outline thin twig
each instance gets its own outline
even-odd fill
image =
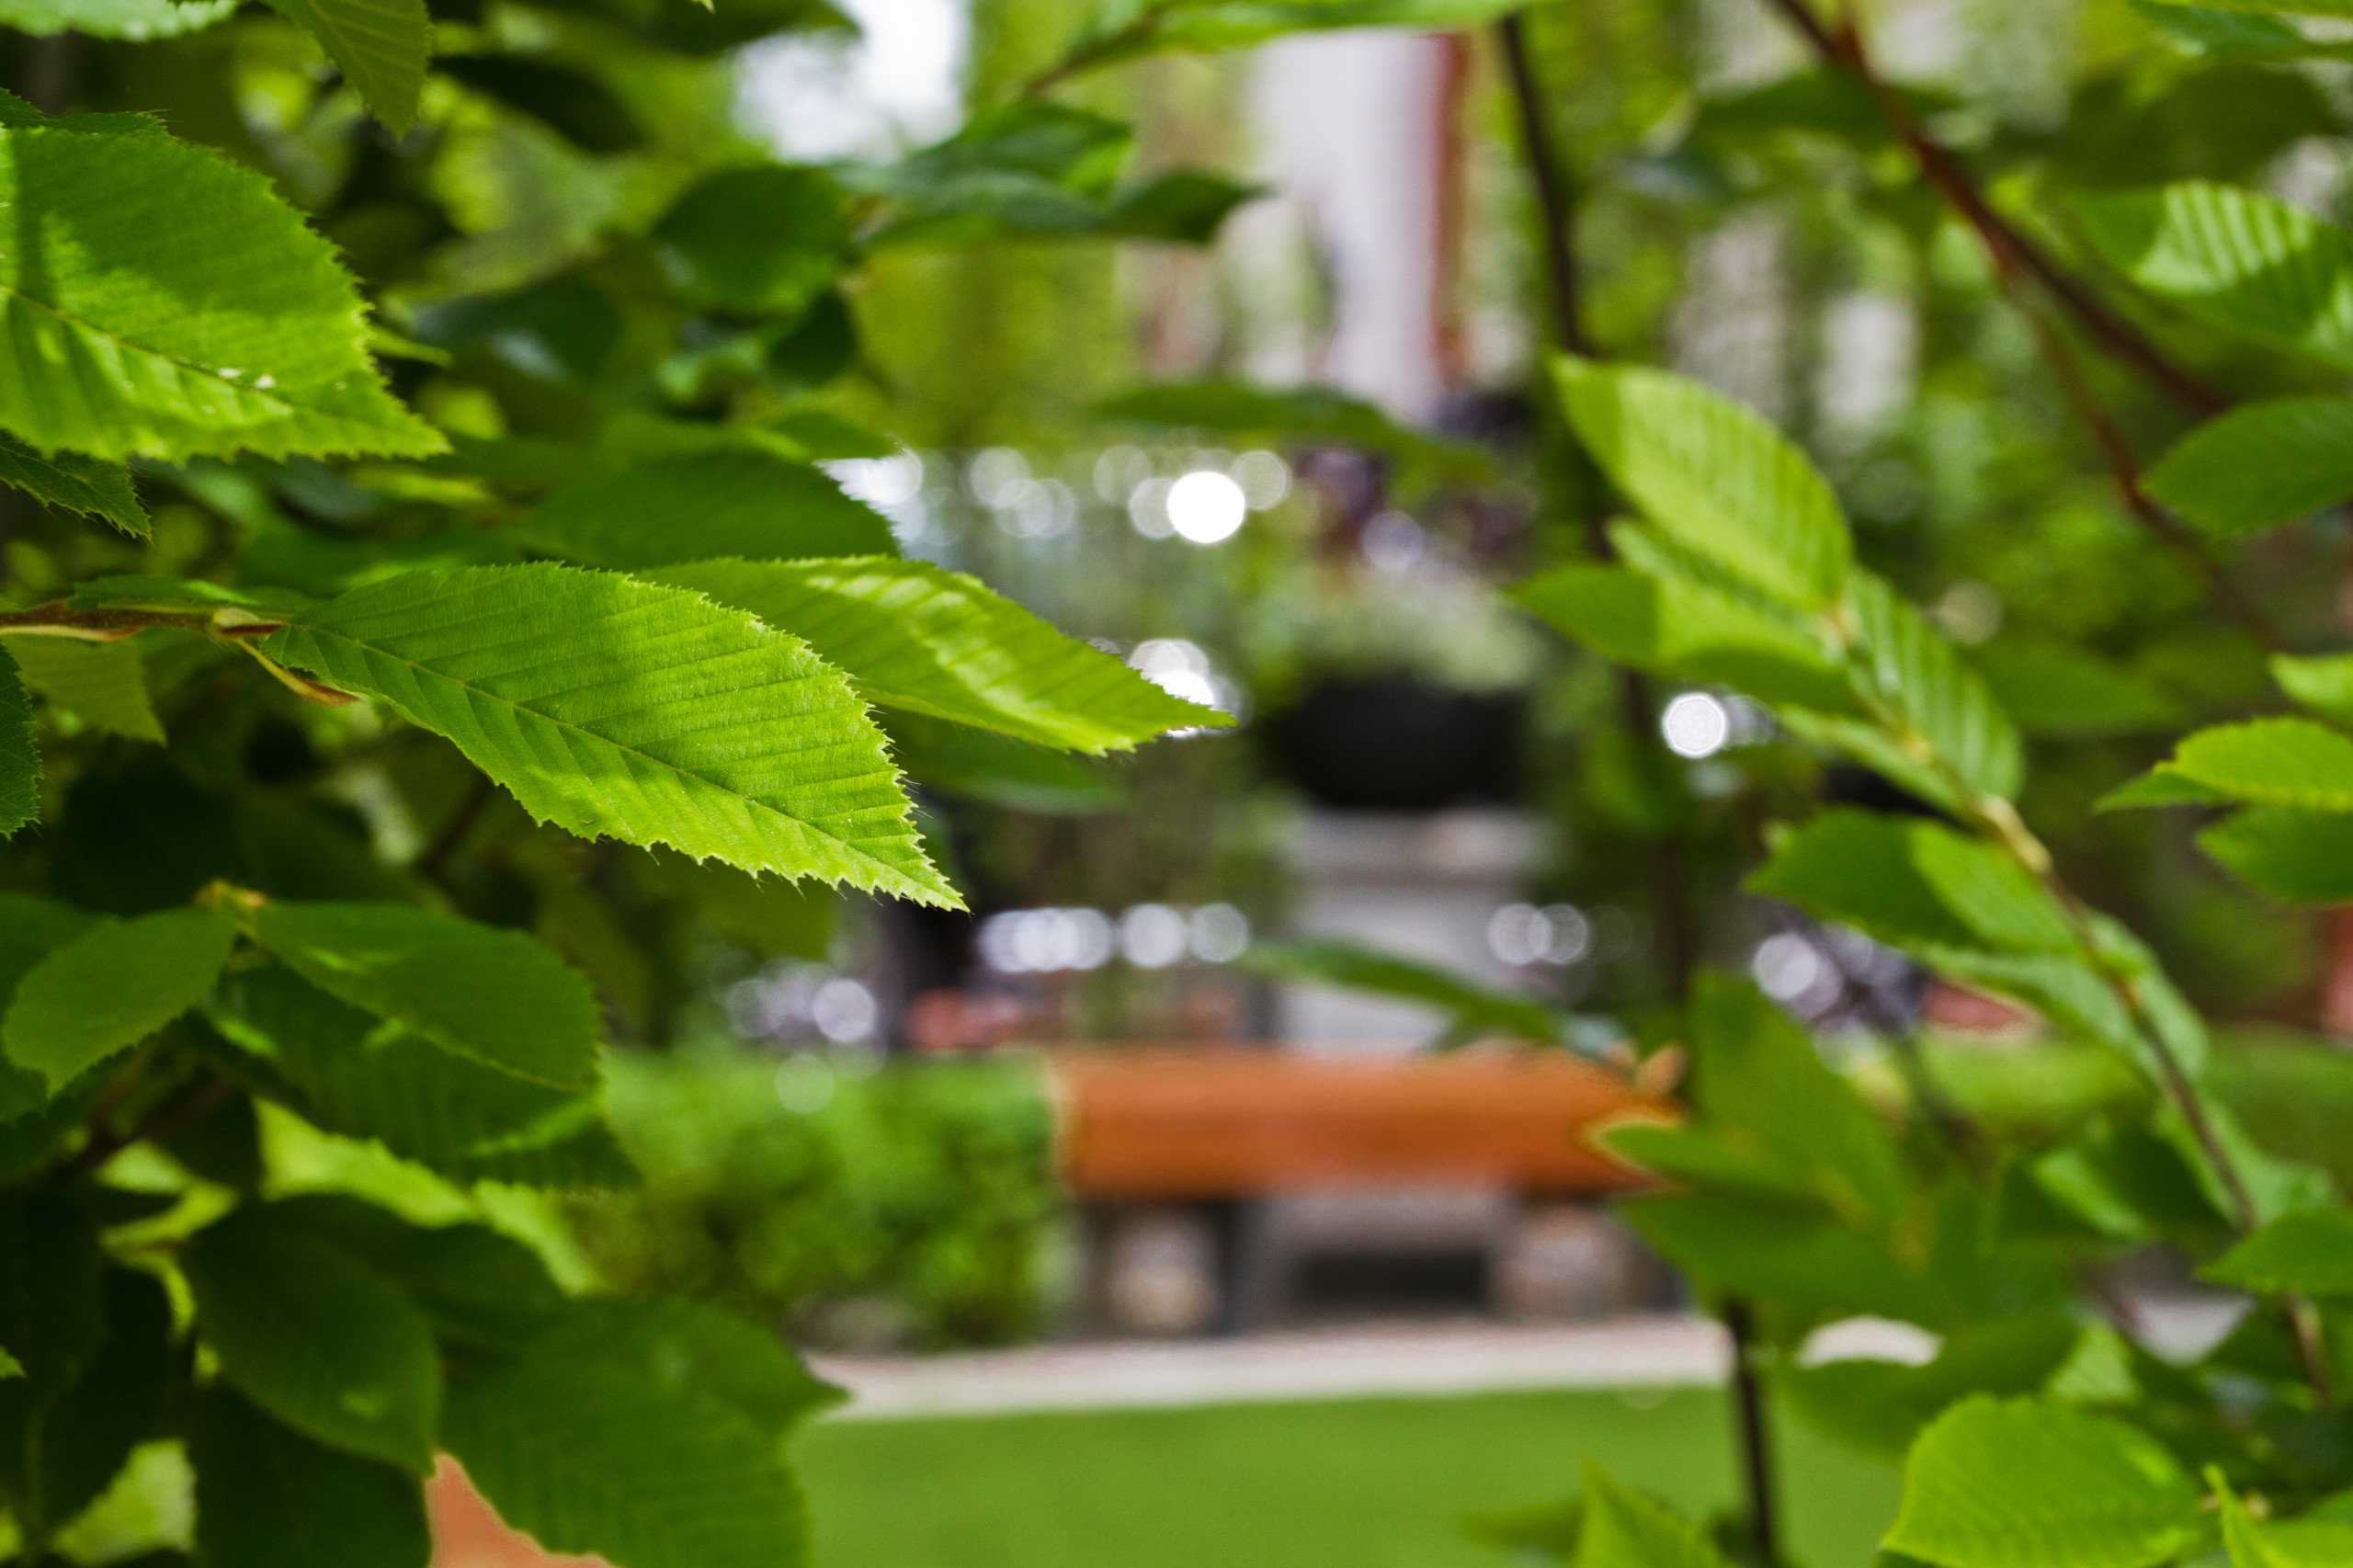
[[[1721,1304],[1721,1315],[1732,1341],[1734,1412],[1739,1432],[1749,1541],[1756,1562],[1763,1568],[1779,1563],[1777,1508],[1775,1505],[1772,1452],[1764,1394],[1753,1359],[1755,1328],[1751,1307],[1740,1298],[1726,1298]]]
[[[2229,405],[2230,400],[2179,366],[2141,331],[2108,307],[1993,208],[1961,161],[1927,132],[1899,92],[1878,74],[1852,22],[1834,34],[1804,0],[1766,0],[1799,31],[1825,63],[1850,75],[1870,93],[1885,122],[1910,152],[1931,185],[1976,233],[2001,269],[2021,269],[2040,281],[2081,325],[2120,358],[2131,364],[2192,412],[2212,415]]]
[[[97,1125],[92,1128],[88,1141],[64,1168],[69,1174],[79,1176],[95,1172],[121,1151],[142,1142],[163,1142],[209,1115],[235,1095],[236,1086],[225,1079],[208,1075],[161,1104],[147,1119],[125,1134],[114,1134]]]
[[[470,790],[452,812],[432,842],[411,862],[411,869],[438,884],[446,862],[462,845],[494,796],[496,789],[487,775],[478,773]]]

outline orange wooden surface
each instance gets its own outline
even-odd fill
[[[528,1537],[508,1528],[478,1494],[456,1462],[444,1455],[425,1491],[435,1551],[431,1568],[603,1568],[600,1558],[549,1555]]]
[[[1051,1058],[1063,1179],[1079,1197],[1199,1199],[1347,1187],[1457,1184],[1573,1195],[1603,1193],[1638,1185],[1634,1176],[1589,1149],[1581,1135],[1597,1123],[1634,1114],[1672,1115],[1672,1110],[1590,1063],[1549,1051],[1368,1060],[1279,1051],[1126,1051],[1058,1053]]]

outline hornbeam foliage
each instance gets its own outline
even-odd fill
[[[710,87],[745,42],[845,23],[818,0],[567,0],[563,17],[444,16],[442,69],[423,0],[270,0],[270,9],[143,0],[14,0],[0,6],[13,77],[78,111],[55,117],[0,93],[0,471],[9,551],[0,597],[0,1558],[48,1565],[103,1551],[217,1568],[426,1568],[434,1551],[423,1486],[448,1456],[515,1528],[620,1568],[776,1568],[808,1561],[808,1514],[781,1440],[835,1397],[771,1332],[695,1302],[577,1298],[483,1184],[565,1194],[638,1179],[603,1110],[604,1051],[670,1044],[714,945],[818,960],[847,893],[962,907],[920,834],[901,759],[933,790],[1054,810],[1103,809],[1120,790],[1078,758],[1223,722],[961,576],[899,557],[889,523],[813,463],[904,449],[827,404],[828,385],[862,364],[854,300],[870,245],[1051,236],[1205,243],[1247,187],[1195,170],[1117,181],[1132,133],[1093,114],[1034,105],[887,171],[750,165],[735,138],[677,139],[653,117],[647,81]],[[602,158],[596,180],[684,194],[558,240],[506,230],[459,161],[521,126],[548,156]],[[118,1517],[151,1475],[192,1472],[193,1517]],[[1039,124],[1084,128],[1076,156],[1036,159]]]

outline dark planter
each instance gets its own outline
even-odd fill
[[[1428,811],[1459,805],[1508,801],[1515,796],[1523,701],[1517,694],[1474,694],[1402,677],[1328,680],[1261,726],[1270,762],[1277,772],[1299,785],[1320,805],[1350,810]]]

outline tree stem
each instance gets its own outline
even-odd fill
[[[1732,1341],[1732,1379],[1749,1542],[1758,1568],[1770,1568],[1779,1562],[1770,1439],[1763,1390],[1753,1361],[1755,1325],[1749,1303],[1738,1298],[1727,1298],[1721,1303],[1721,1316]]]

